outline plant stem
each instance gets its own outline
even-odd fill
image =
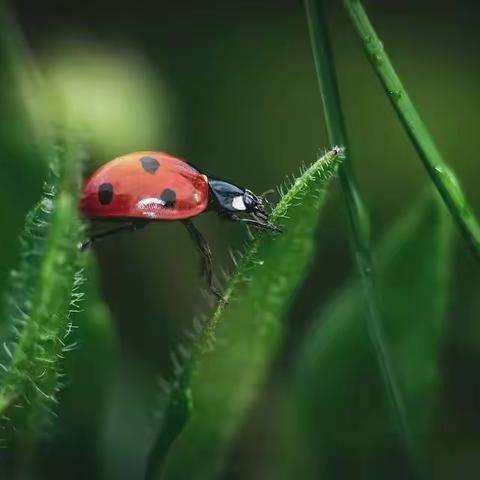
[[[405,447],[410,454],[412,448],[412,444],[403,397],[397,376],[393,368],[387,343],[385,338],[380,311],[370,241],[369,215],[361,198],[353,170],[348,149],[346,132],[336,79],[323,0],[305,0],[307,18],[317,76],[322,98],[328,135],[331,143],[345,146],[345,159],[339,170],[339,176],[346,203],[351,230],[351,244],[363,286],[368,308],[367,322],[370,338],[375,350],[384,382],[390,398],[395,417],[399,424],[399,430]]]
[[[402,123],[415,147],[428,173],[448,208],[456,223],[475,255],[480,259],[480,226],[471,208],[468,203],[455,175],[445,163],[426,126],[420,117],[391,63],[362,5],[360,0],[344,0],[344,4],[370,62],[377,74]]]

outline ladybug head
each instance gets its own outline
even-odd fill
[[[210,179],[209,184],[212,192],[216,206],[221,210],[228,213],[243,213],[252,214],[265,222],[268,218],[268,214],[265,208],[263,197],[255,195],[252,191],[238,187],[225,181]]]
[[[265,208],[264,201],[264,197],[255,195],[254,193],[247,189],[245,189],[243,196],[243,202],[245,206],[245,212],[250,213],[264,221],[268,220],[268,214]]]

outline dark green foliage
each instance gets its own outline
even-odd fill
[[[137,480],[146,467],[148,480],[231,480],[475,478],[479,463],[478,363],[480,359],[478,265],[459,247],[454,281],[449,283],[451,224],[437,196],[424,196],[405,217],[397,214],[423,186],[422,181],[433,181],[473,249],[478,252],[479,228],[462,188],[443,160],[417,112],[424,114],[473,201],[477,200],[474,139],[477,66],[475,8],[435,6],[434,10],[401,4],[413,17],[390,15],[393,2],[378,2],[371,12],[416,104],[411,103],[359,0],[343,0],[367,54],[386,91],[376,88],[371,69],[360,53],[340,1],[306,0],[325,117],[323,124],[302,3],[236,2],[215,6],[214,15],[199,15],[195,8],[163,16],[175,2],[161,3],[162,16],[148,16],[149,1],[131,18],[131,5],[117,1],[114,17],[105,6],[73,2],[61,6],[16,4],[33,47],[52,82],[40,79],[13,16],[0,6],[0,209],[1,213],[0,290],[7,302],[0,323],[0,478],[39,480],[99,478],[107,480]],[[156,225],[130,236],[114,237],[94,247],[99,260],[98,279],[89,253],[80,256],[77,245],[83,236],[77,212],[80,168],[77,147],[51,149],[49,110],[62,130],[68,125],[91,131],[93,140],[85,174],[114,155],[128,153],[122,145],[160,149],[191,159],[201,170],[262,192],[322,145],[343,145],[344,151],[332,150],[287,187],[271,218],[285,228],[281,235],[252,234],[244,254],[233,254],[236,265],[225,290],[228,302],[195,321],[184,337],[198,291],[194,252],[183,243],[180,224]],[[226,262],[226,246],[239,245],[245,233],[241,225],[216,223],[215,214],[197,219],[212,246],[218,271]],[[351,228],[345,236],[343,207],[334,192],[318,236],[316,229],[328,181],[343,156],[338,172]],[[168,370],[162,388],[155,421],[151,417],[155,373]],[[394,224],[376,250],[370,243],[370,212],[374,228]],[[38,197],[48,163],[50,171],[43,196],[28,216],[21,241],[16,240],[26,212]],[[85,35],[63,50],[83,21]],[[4,294],[7,275],[20,253],[21,257]],[[427,168],[430,179],[413,160],[417,152]],[[349,149],[341,105],[352,141]],[[354,247],[352,259],[347,252],[347,241]],[[458,8],[458,16],[440,14]],[[231,23],[232,7],[240,13]]]
[[[295,372],[294,399],[312,443],[318,446],[317,465],[321,476],[327,478],[352,478],[363,478],[368,466],[375,465],[378,478],[386,475],[389,469],[388,458],[399,455],[395,421],[389,414],[388,399],[382,386],[381,377],[368,336],[365,317],[366,306],[360,285],[355,280],[341,290],[335,298],[321,310],[304,342]],[[451,225],[444,209],[436,197],[430,195],[420,202],[412,212],[392,228],[380,245],[378,253],[378,269],[385,323],[386,341],[391,345],[392,359],[397,370],[405,396],[407,414],[414,433],[418,455],[427,454],[430,437],[435,401],[440,385],[439,355],[442,336],[445,326],[450,258]]]

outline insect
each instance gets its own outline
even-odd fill
[[[203,273],[211,293],[221,300],[223,296],[215,286],[213,274],[211,250],[206,240],[191,219],[208,210],[214,210],[221,216],[233,221],[245,223],[262,230],[277,232],[281,229],[268,221],[265,194],[258,196],[249,190],[225,181],[208,177],[186,162],[164,153],[147,151],[132,153],[115,159],[102,166],[87,179],[82,190],[80,208],[83,215],[92,221],[99,220],[114,223],[114,228],[93,235],[80,246],[84,250],[97,241],[124,231],[134,231],[144,227],[152,222],[163,221],[181,221],[197,246],[202,258]]]

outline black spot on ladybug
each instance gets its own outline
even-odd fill
[[[173,208],[175,204],[176,198],[176,194],[173,190],[169,189],[164,189],[160,196],[165,208]]]
[[[103,205],[107,205],[112,202],[113,196],[113,187],[111,183],[104,183],[102,184],[101,184],[98,190],[98,194],[99,202]]]
[[[154,158],[150,157],[143,157],[139,160],[145,172],[147,172],[151,174],[154,174],[158,169],[160,165],[158,161]]]

